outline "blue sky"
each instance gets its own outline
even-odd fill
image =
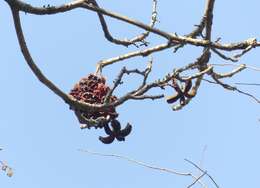
[[[98,136],[105,134],[100,130],[80,130],[75,116],[66,104],[38,81],[28,68],[19,49],[9,8],[4,1],[0,1],[1,28],[0,33],[1,64],[0,75],[1,88],[0,129],[1,134],[0,143],[4,150],[0,152],[0,159],[7,161],[14,170],[14,176],[10,179],[2,173],[0,177],[0,186],[11,188],[81,187],[97,187],[102,188],[115,187],[186,187],[192,182],[191,178],[176,176],[151,170],[117,159],[89,155],[78,151],[78,149],[87,149],[104,153],[114,153],[126,156],[155,165],[199,174],[191,165],[183,160],[187,158],[203,166],[215,179],[221,187],[259,187],[260,154],[259,150],[260,136],[260,112],[259,105],[250,98],[223,89],[219,86],[203,83],[197,95],[190,104],[181,111],[173,112],[165,100],[152,101],[131,101],[118,108],[119,118],[123,125],[130,121],[133,125],[133,132],[124,143],[115,142],[110,145],[105,145],[98,141]],[[116,56],[136,49],[132,47],[126,48],[114,45],[105,40],[95,13],[79,9],[67,13],[51,16],[37,16],[21,13],[22,23],[29,48],[37,64],[50,79],[67,93],[81,77],[95,71],[95,65],[99,60]],[[259,38],[258,9],[260,1],[227,1],[216,1],[213,24],[213,40],[221,36],[224,43],[244,40],[253,37]],[[175,2],[165,1],[158,1],[158,20],[157,27],[170,32],[176,32],[181,35],[188,33],[193,29],[193,25],[198,23],[203,13],[204,0],[194,1],[184,0]],[[171,70],[193,61],[200,53],[201,49],[188,46],[175,54],[170,50],[153,55],[154,63],[154,71],[151,76],[150,81],[160,77]],[[106,0],[98,2],[102,6],[148,24],[151,12],[151,0],[115,1]],[[123,65],[131,68],[145,68],[148,58],[135,58],[103,69],[110,85]],[[138,28],[107,18],[113,35],[120,38],[130,38],[141,32]],[[260,82],[259,72],[247,70],[227,81],[229,83],[242,82]],[[259,67],[260,49],[254,49],[243,57],[240,62]],[[138,78],[126,77],[126,85],[119,89],[115,94],[120,95],[137,85]],[[62,0],[48,1],[30,1],[33,5],[56,4],[67,2]],[[260,98],[259,87],[243,86],[242,88]],[[152,46],[164,41],[151,34],[149,39]],[[226,63],[213,55],[210,63]],[[232,67],[228,67],[219,71],[230,71]],[[209,187],[213,187],[209,180],[205,180]],[[170,94],[172,90],[167,90],[165,94]]]

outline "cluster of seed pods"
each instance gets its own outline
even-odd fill
[[[97,119],[101,117],[105,118],[109,117],[109,121],[105,123],[97,125],[97,127],[105,129],[105,132],[109,135],[106,137],[100,137],[99,140],[105,144],[109,144],[113,142],[115,138],[119,141],[124,141],[126,136],[130,134],[132,127],[129,123],[124,129],[121,129],[120,121],[116,120],[118,114],[113,106],[111,109],[104,111],[100,111],[94,112],[78,110],[79,109],[73,109],[80,123],[88,125],[87,119]],[[69,94],[79,101],[85,102],[91,104],[103,104],[105,100],[106,96],[110,90],[109,86],[106,85],[106,80],[102,75],[89,74],[89,75],[81,79],[74,87]],[[117,97],[112,95],[109,100],[109,102],[113,102],[117,100]],[[111,125],[112,129],[109,128]]]
[[[106,96],[110,89],[106,84],[106,79],[102,76],[101,75],[89,74],[89,75],[81,79],[74,87],[71,91],[70,93],[76,100],[84,102],[91,104],[103,104]],[[112,119],[116,118],[118,115],[115,110],[115,108],[111,108],[110,110],[106,111],[90,112],[86,112],[75,110],[76,115],[79,113],[88,119],[96,119],[100,117],[104,117],[105,119],[108,115]],[[114,95],[110,97],[110,102],[112,102],[116,100],[117,99]],[[79,119],[79,121],[83,121],[80,118]]]
[[[127,126],[123,129],[121,129],[121,125],[119,121],[115,119],[114,119],[109,123],[111,124],[105,124],[104,129],[106,133],[109,136],[104,137],[100,136],[99,139],[99,140],[105,144],[109,144],[113,142],[115,139],[119,141],[125,141],[125,137],[129,135],[131,133],[132,127],[128,122]]]
[[[180,101],[180,105],[185,105],[186,101],[186,99],[190,99],[194,97],[196,93],[195,92],[192,88],[192,81],[190,80],[185,81],[183,89],[177,82],[177,79],[173,79],[172,82],[172,86],[176,92],[174,95],[167,97],[167,102],[171,104],[179,100]]]

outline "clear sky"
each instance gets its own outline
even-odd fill
[[[98,141],[98,136],[105,133],[100,130],[81,130],[74,114],[65,103],[39,82],[28,68],[19,49],[9,8],[5,2],[0,1],[0,35],[1,67],[0,72],[1,94],[0,143],[4,150],[0,152],[0,159],[7,161],[14,170],[14,176],[10,178],[0,173],[0,187],[11,188],[36,188],[59,187],[67,188],[76,187],[108,188],[117,187],[131,188],[136,187],[186,187],[193,181],[188,177],[183,177],[155,171],[141,167],[123,160],[90,155],[77,150],[84,149],[105,153],[114,153],[126,156],[155,165],[198,174],[200,173],[183,159],[187,158],[203,166],[221,187],[259,187],[260,153],[259,149],[260,139],[260,106],[250,98],[233,92],[223,90],[220,86],[213,85],[203,82],[196,98],[181,111],[174,112],[164,100],[152,101],[131,101],[118,108],[120,122],[125,125],[129,121],[133,126],[133,132],[123,143],[115,142],[110,145],[105,145]],[[135,47],[126,48],[114,45],[105,40],[95,13],[80,9],[66,13],[50,16],[37,16],[21,13],[22,23],[29,48],[36,62],[46,75],[67,93],[80,78],[94,71],[96,63],[100,60],[135,50]],[[259,13],[260,1],[218,0],[215,5],[213,25],[213,39],[221,37],[223,42],[239,41],[254,37],[260,38]],[[204,9],[204,0],[162,1],[158,0],[158,20],[157,27],[170,32],[176,32],[181,35],[188,33],[193,29],[193,25],[198,24]],[[191,62],[200,55],[201,49],[187,46],[176,54],[169,50],[154,55],[154,70],[149,81],[156,79],[175,68]],[[103,0],[99,2],[100,6],[139,20],[148,24],[151,12],[151,0],[133,1]],[[111,83],[123,65],[132,68],[145,68],[148,58],[135,58],[104,69],[104,74]],[[108,22],[113,35],[120,38],[131,38],[142,31],[109,18]],[[226,82],[260,82],[259,72],[247,70]],[[240,62],[259,67],[260,49],[254,49],[243,57]],[[119,96],[137,85],[138,78],[126,77],[128,86],[123,86],[115,93]],[[44,0],[38,1],[26,0],[34,5],[41,5],[53,3],[58,4],[68,2],[61,0]],[[242,89],[260,97],[259,87],[243,86]],[[149,40],[153,46],[165,41],[151,34]],[[209,63],[226,63],[214,55]],[[209,186],[213,187],[209,180],[203,179]],[[220,70],[231,71],[231,66]],[[165,92],[170,95],[171,90]]]

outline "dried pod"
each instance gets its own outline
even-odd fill
[[[186,98],[191,98],[195,96],[196,94],[195,90],[190,88],[192,88],[192,80],[186,80],[184,86],[184,88],[182,88],[178,85],[177,80],[178,79],[174,79],[173,78],[172,83],[173,81],[172,86],[175,90],[176,92],[177,93],[173,95],[166,98],[167,103],[173,103],[179,100],[180,101],[180,105],[182,105],[182,106],[186,104]]]
[[[115,119],[114,119],[111,121],[111,125],[113,129],[113,132],[118,133],[121,129],[121,125],[119,121]]]
[[[132,130],[132,125],[128,123],[126,127],[120,131],[120,135],[122,135],[124,137],[128,136],[131,132]]]
[[[177,93],[175,95],[167,97],[166,99],[167,103],[171,103],[169,104],[176,102],[178,99],[179,101],[180,95],[181,94]]]
[[[191,91],[190,91],[186,93],[185,92],[185,97],[189,98],[193,98],[196,94],[196,93],[195,89],[191,89]]]
[[[102,143],[106,144],[110,144],[114,141],[115,137],[111,135],[110,136],[104,137],[100,136],[99,139]]]
[[[93,121],[95,128],[104,128],[105,132],[108,135],[104,137],[100,136],[99,139],[102,143],[106,144],[110,144],[116,139],[119,141],[124,141],[126,136],[129,135],[133,127],[129,124],[123,129],[121,131],[121,126],[120,122],[116,119],[118,115],[114,107],[109,108],[111,109],[106,109],[106,111],[99,111],[95,112],[87,111],[76,109],[73,106],[71,109],[74,111],[80,123],[86,125],[85,128],[89,128],[93,127]],[[107,95],[110,89],[106,84],[106,79],[100,75],[90,74],[83,78],[77,83],[76,83],[74,87],[69,94],[79,101],[85,102],[91,104],[104,104]],[[108,102],[113,102],[117,100],[117,96],[111,96]],[[98,118],[101,118],[100,122]],[[102,119],[105,119],[104,122]]]
[[[107,123],[104,127],[105,133],[108,135],[113,135],[113,132],[110,128],[108,124]]]
[[[121,126],[119,121],[114,119],[112,120],[111,120],[110,124],[112,128],[111,130],[109,124],[106,124],[104,127],[105,133],[109,136],[105,137],[101,137],[100,135],[99,140],[102,142],[106,144],[110,144],[111,143],[116,139],[119,141],[125,141],[125,137],[129,135],[131,133],[132,127],[128,122],[127,126],[123,129],[121,131]]]
[[[110,89],[106,84],[106,80],[103,76],[94,74],[89,74],[89,75],[83,78],[77,83],[76,83],[74,87],[70,92],[69,94],[75,98],[76,100],[84,102],[91,104],[103,104],[106,96]],[[88,122],[84,121],[84,118],[89,119],[96,119],[100,117],[101,117],[105,118],[109,116],[112,120],[113,119],[119,116],[118,115],[116,111],[113,107],[108,110],[104,111],[92,112],[74,109],[75,113],[80,123],[86,124]],[[113,96],[111,96],[109,102],[113,102],[117,100],[117,97]]]
[[[118,141],[125,141],[125,137],[121,135],[119,135],[115,137]]]

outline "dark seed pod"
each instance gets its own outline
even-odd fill
[[[182,93],[182,91],[177,82],[177,79],[173,79],[172,81],[172,85],[174,89],[175,89],[177,93]]]
[[[110,135],[111,136],[104,137],[100,136],[99,139],[102,143],[106,144],[110,144],[114,141],[115,137]]]
[[[113,132],[119,132],[121,129],[121,125],[119,121],[115,119],[114,118],[111,122],[111,125],[113,129]]]
[[[109,135],[113,135],[113,132],[110,128],[108,124],[108,122],[105,126],[104,124],[104,129],[106,134]]]
[[[120,135],[124,137],[128,136],[131,132],[132,130],[132,125],[128,123],[125,128],[120,131]]]
[[[119,135],[115,137],[117,138],[116,139],[119,141],[125,141],[125,137],[120,135]]]
[[[180,104],[182,106],[186,104],[186,98],[190,98],[189,99],[195,96],[196,95],[196,91],[193,89],[192,88],[192,80],[186,80],[185,83],[183,90],[179,85],[178,86],[177,79],[173,79],[172,81],[173,83],[172,85],[176,92],[176,94],[172,96],[167,97],[166,99],[167,103],[173,103],[179,100]]]

